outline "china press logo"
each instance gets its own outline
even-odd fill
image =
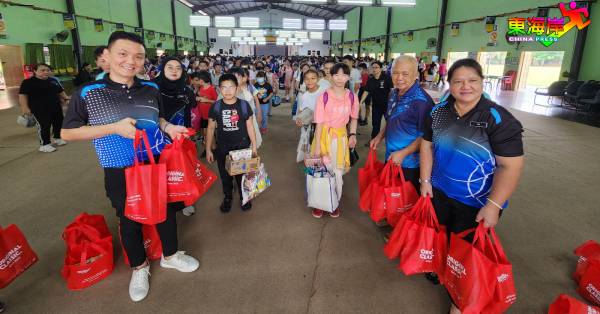
[[[564,3],[559,3],[559,8],[563,17],[514,17],[508,18],[508,23],[507,40],[510,42],[538,42],[547,47],[558,41],[559,38],[575,27],[580,30],[586,28],[590,23],[588,7],[577,7],[576,1],[571,1],[568,6]]]

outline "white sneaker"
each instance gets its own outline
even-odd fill
[[[182,211],[183,215],[187,216],[191,216],[191,215],[195,214],[195,207],[193,206],[186,206]]]
[[[40,152],[49,153],[56,151],[57,149],[50,144],[45,145],[41,146],[40,146],[39,150]]]
[[[68,143],[64,140],[60,138],[56,139],[54,139],[54,143],[59,146],[63,146],[67,144]]]
[[[150,265],[137,270],[133,270],[133,271],[129,287],[129,291],[130,297],[132,301],[137,302],[143,300],[147,296],[149,291],[149,287]]]
[[[164,256],[161,257],[160,266],[164,268],[172,268],[177,270],[181,272],[193,272],[199,268],[199,261],[193,257],[185,254],[185,251],[177,251],[171,258],[167,260]]]

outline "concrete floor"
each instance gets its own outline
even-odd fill
[[[120,247],[115,243],[116,265],[114,273],[99,284],[82,291],[68,291],[59,273],[65,249],[61,237],[62,229],[81,211],[105,215],[112,232],[116,236],[116,219],[104,194],[103,177],[89,142],[72,143],[51,154],[38,153],[35,131],[15,125],[16,109],[0,110],[0,225],[19,224],[40,257],[39,262],[7,288],[0,291],[0,299],[8,303],[8,313],[140,313],[144,312],[181,313],[447,313],[449,299],[441,287],[432,285],[421,276],[406,277],[395,268],[397,262],[387,260],[382,251],[383,242],[377,229],[366,215],[357,209],[357,166],[346,176],[341,218],[313,219],[304,203],[304,181],[300,166],[294,163],[297,133],[290,120],[288,103],[274,109],[269,132],[260,151],[274,185],[255,201],[253,210],[244,214],[237,208],[227,215],[220,214],[221,189],[217,183],[198,203],[196,216],[188,217],[178,216],[180,247],[201,260],[201,268],[195,273],[185,274],[163,269],[155,261],[152,265],[151,290],[147,299],[140,303],[131,303],[127,290],[131,272],[123,263]],[[600,218],[596,211],[600,202],[599,181],[600,129],[559,119],[512,111],[525,126],[526,166],[522,181],[497,229],[514,269],[518,293],[518,302],[510,309],[509,313],[543,313],[559,292],[577,296],[575,284],[570,278],[577,262],[571,251],[587,239],[598,239]],[[362,126],[358,140],[362,164],[366,158],[365,142],[370,129]]]

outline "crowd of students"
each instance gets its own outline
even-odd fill
[[[162,56],[155,60],[146,58],[143,42],[136,34],[116,32],[111,35],[107,47],[99,47],[96,54],[96,80],[83,83],[73,92],[64,121],[60,103],[69,100],[63,89],[49,80],[51,67],[42,63],[36,67],[34,77],[23,82],[20,92],[20,103],[24,114],[32,114],[39,123],[41,151],[51,152],[50,129],[54,130],[54,142],[63,146],[68,140],[92,140],[101,166],[104,170],[106,194],[120,219],[120,235],[133,270],[129,291],[132,300],[139,301],[148,295],[150,267],[145,255],[140,224],[123,215],[126,195],[124,169],[132,165],[134,157],[132,142],[136,129],[144,129],[149,136],[153,155],[159,160],[162,148],[174,138],[186,136],[189,127],[198,132],[195,138],[203,146],[202,155],[210,163],[217,162],[223,190],[222,212],[227,213],[232,209],[234,180],[240,193],[241,176],[231,177],[225,169],[225,158],[231,150],[250,148],[257,155],[263,139],[267,137],[273,99],[282,95],[285,100],[298,103],[294,123],[311,137],[307,156],[320,158],[334,171],[338,200],[342,197],[343,175],[351,171],[349,151],[357,146],[357,126],[372,123],[371,141],[364,145],[376,151],[385,141],[385,159],[400,166],[406,179],[422,194],[432,198],[438,220],[450,232],[456,233],[475,227],[482,220],[487,228],[495,225],[517,185],[523,164],[522,126],[508,111],[484,96],[482,67],[472,59],[458,60],[447,71],[445,62],[429,67],[439,72],[440,83],[448,76],[449,96],[437,105],[423,88],[422,65],[415,57],[402,56],[387,64],[369,58],[297,56],[290,57],[264,56],[247,58],[220,56]],[[173,203],[168,206],[167,220],[156,227],[163,245],[162,267],[191,273],[199,267],[198,260],[178,249],[176,212],[182,210],[185,215],[193,215],[195,208],[181,203]],[[312,217],[321,218],[325,213],[319,208],[312,208]],[[252,209],[252,203],[240,204],[241,209],[245,211]],[[338,207],[330,216],[339,218],[341,211]],[[435,282],[436,274],[428,274],[428,278]],[[450,312],[461,313],[453,304]]]

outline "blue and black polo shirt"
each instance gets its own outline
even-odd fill
[[[386,154],[385,159],[387,160],[392,153],[403,149],[410,145],[418,138],[423,136],[424,124],[426,118],[429,114],[434,105],[434,103],[430,96],[415,82],[411,88],[403,95],[399,95],[397,89],[392,90],[388,99],[387,108],[385,113],[386,125],[386,131],[385,135],[386,141]],[[419,168],[419,154],[416,152],[405,157],[402,163],[403,168]]]
[[[159,155],[168,139],[159,128],[159,118],[163,118],[160,91],[155,83],[135,78],[134,83],[131,87],[111,80],[107,75],[103,79],[87,83],[83,85],[73,93],[63,124],[63,128],[68,129],[78,128],[85,125],[93,126],[111,124],[126,118],[132,118],[137,121],[136,128],[146,130],[152,149],[152,155]],[[97,154],[101,168],[121,168],[131,166],[134,160],[133,140],[125,138],[119,135],[113,134],[92,140]],[[144,159],[147,154],[143,153]]]
[[[432,185],[443,192],[449,197],[469,206],[480,208],[488,201],[486,199],[490,193],[496,167],[496,156],[507,157],[515,157],[524,155],[522,137],[523,128],[520,122],[509,112],[504,108],[490,100],[483,97],[471,111],[460,117],[454,108],[454,97],[449,98],[435,106],[426,120],[426,125],[423,139],[433,143],[433,154]]]

